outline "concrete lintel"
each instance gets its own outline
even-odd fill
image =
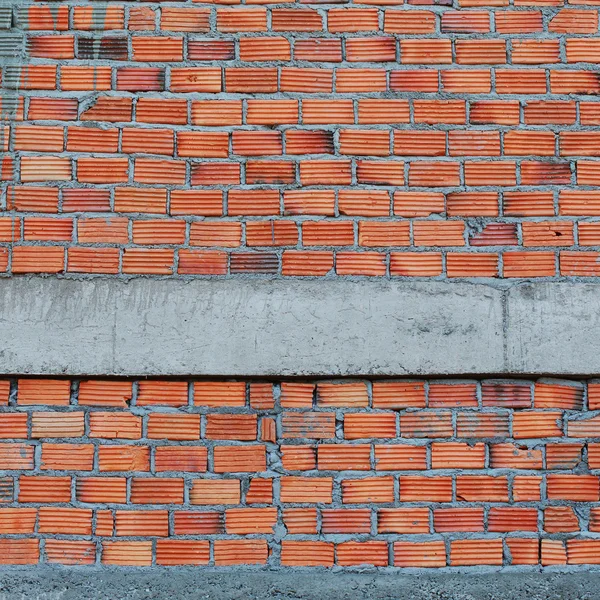
[[[503,311],[501,290],[476,284],[435,282],[252,280],[184,281],[141,279],[129,281],[102,279],[76,280],[33,277],[0,280],[0,369],[3,373],[91,375],[306,376],[468,374],[501,372],[503,368]]]
[[[238,599],[351,600],[429,600],[433,598],[448,598],[470,600],[582,600],[600,600],[599,572],[575,570],[567,573],[508,570],[503,572],[488,568],[473,568],[468,572],[420,570],[410,569],[399,571],[380,570],[365,573],[329,572],[322,569],[290,569],[278,571],[260,571],[238,567],[233,569],[195,569],[175,568],[165,569],[65,568],[29,568],[0,569],[0,600],[81,600],[102,600],[128,598],[139,600],[166,598],[226,600]]]
[[[537,282],[500,287],[464,282],[361,280],[280,280],[248,279],[179,281],[141,278],[129,281],[97,278],[84,280],[32,277],[0,280],[0,371],[5,374],[136,376],[428,376],[495,374],[600,375],[600,284]]]

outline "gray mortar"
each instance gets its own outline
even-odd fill
[[[600,571],[582,572],[578,570],[567,572],[524,573],[517,570],[496,571],[484,569],[466,574],[458,572],[436,573],[413,569],[392,574],[383,572],[373,573],[328,572],[322,569],[292,569],[285,571],[260,571],[239,567],[234,569],[202,570],[175,568],[166,570],[105,568],[101,569],[25,568],[3,569],[0,573],[0,600],[115,600],[119,599],[138,600],[173,598],[188,598],[218,600],[294,599],[299,600],[352,600],[356,599],[389,600],[553,600],[600,600]]]

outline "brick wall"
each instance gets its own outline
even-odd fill
[[[1,7],[3,80],[2,109],[2,215],[0,219],[0,268],[7,273],[43,273],[197,276],[257,273],[295,276],[546,277],[600,275],[600,218],[599,81],[600,44],[596,0],[439,0],[382,0],[284,3],[272,5],[267,2],[92,2],[7,3]]]
[[[600,382],[553,380],[416,380],[284,382],[23,379],[1,382],[0,445],[0,564],[20,564],[189,565],[379,566],[430,567],[488,565],[574,565],[599,562]]]
[[[476,281],[495,286],[494,278],[572,278],[600,276],[600,39],[597,0],[0,1],[0,278],[32,273],[81,279],[145,277],[140,293],[143,334],[151,336],[156,311],[143,323],[144,312],[156,297],[153,278],[229,277],[241,284],[233,298],[247,299],[242,276],[483,278]],[[273,382],[245,379],[234,352],[209,336],[187,350],[224,359],[221,372],[241,381],[77,379],[99,371],[73,368],[8,368],[0,381],[0,564],[359,566],[425,567],[600,564],[600,371],[588,372],[580,381],[460,380],[473,365],[451,372],[430,364],[387,374],[385,366],[348,357],[344,381],[277,381],[282,374],[334,371],[280,369]],[[480,330],[454,307],[456,318],[406,314],[407,336],[455,334],[458,357],[473,341],[462,333]],[[451,381],[352,379],[358,372],[390,375],[450,372]],[[365,321],[378,309],[373,280],[360,279]],[[91,353],[108,332],[81,328],[81,352]],[[13,299],[0,308],[2,356],[21,342],[2,328]],[[466,298],[475,286],[444,284],[444,292]],[[146,372],[114,363],[104,376]],[[135,333],[120,327],[126,359]],[[8,373],[39,374],[42,378],[9,379]],[[277,320],[284,293],[275,306],[263,303]],[[164,307],[177,316],[175,292]],[[312,331],[335,331],[335,314],[327,327]]]

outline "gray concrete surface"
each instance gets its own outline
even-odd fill
[[[524,283],[509,289],[507,293],[505,337],[506,355],[505,371],[523,372],[526,368],[531,373],[564,373],[600,374],[600,285],[591,283],[547,283]]]
[[[36,374],[161,375],[320,375],[468,373],[501,371],[503,362],[502,329],[502,295],[499,290],[471,284],[328,281],[274,281],[267,280],[183,281],[138,279],[127,282],[107,279],[75,280],[48,278],[13,278],[0,281],[0,362],[4,373]]]
[[[339,280],[306,281],[255,279],[181,281],[139,278],[134,280],[98,279],[79,280],[33,277],[0,280],[0,358],[3,374],[85,375],[262,376],[369,376],[501,374],[539,374],[568,375],[600,373],[600,284],[544,282],[515,284],[503,287],[464,282],[351,281]]]
[[[181,599],[240,600],[268,599],[327,600],[513,600],[600,600],[600,572],[545,573],[526,573],[517,571],[497,573],[440,573],[422,572],[418,574],[390,573],[336,573],[317,570],[301,570],[281,572],[249,571],[243,569],[216,571],[179,569],[148,570],[114,569],[92,570],[85,568],[65,569],[28,568],[0,571],[0,600],[112,600]]]

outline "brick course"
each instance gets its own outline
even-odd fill
[[[288,381],[61,380],[25,379],[1,381],[0,444],[0,564],[58,563],[72,565],[233,565],[427,567],[491,565],[561,565],[598,564],[600,515],[600,385],[597,381],[537,380],[472,380]]]
[[[288,276],[495,277],[508,278],[598,276],[600,227],[598,70],[600,42],[596,1],[476,0],[381,0],[274,4],[233,2],[112,2],[107,5],[83,2],[2,5],[2,148],[0,240],[0,271],[7,274],[52,273],[182,277],[263,274]]]

